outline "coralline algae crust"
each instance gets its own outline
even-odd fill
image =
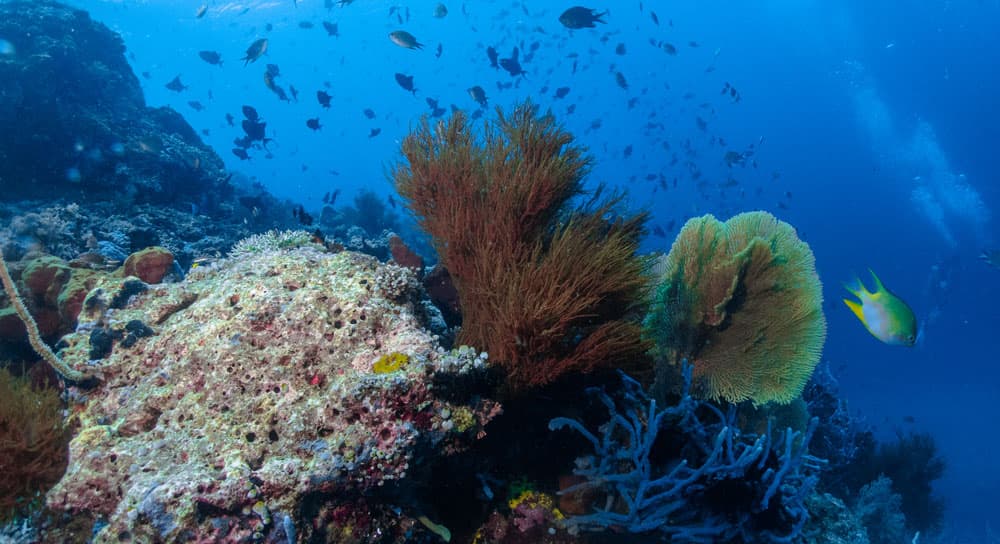
[[[219,536],[220,524],[198,519],[235,517],[267,534],[271,520],[259,512],[295,512],[306,493],[360,492],[406,476],[418,443],[460,447],[461,437],[472,437],[498,409],[494,402],[481,401],[469,406],[456,406],[435,398],[431,378],[435,372],[460,373],[482,370],[485,357],[468,349],[447,353],[439,347],[434,336],[422,328],[409,301],[401,301],[400,285],[415,284],[399,277],[410,272],[353,252],[328,253],[309,247],[286,251],[265,251],[195,269],[183,283],[159,285],[135,297],[127,308],[104,312],[101,322],[82,323],[61,354],[72,366],[93,368],[102,379],[96,389],[72,391],[81,403],[74,407],[81,428],[71,444],[68,473],[46,497],[50,508],[84,513],[109,522],[97,535],[97,541],[115,540],[122,534],[160,539],[180,535]],[[107,359],[86,362],[89,331],[102,325],[115,331],[136,318],[154,329],[156,335],[140,339],[130,349],[116,344]],[[373,374],[372,365],[381,355],[405,353],[410,362],[391,374]],[[476,422],[461,435],[443,420],[461,411],[474,413]],[[89,296],[111,298],[116,285],[99,285]]]

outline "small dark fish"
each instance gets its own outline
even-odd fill
[[[367,119],[373,119],[376,117],[376,113],[371,109],[367,108],[363,110],[363,113]]]
[[[323,108],[328,109],[330,108],[330,104],[332,97],[326,92],[322,90],[318,90],[316,94],[318,102]]]
[[[266,75],[272,77],[270,78],[275,78],[280,76],[280,67],[275,64],[266,64]]]
[[[266,123],[244,120],[241,125],[249,140],[252,141],[265,141],[265,133]]]
[[[655,225],[653,229],[653,234],[661,238],[666,238],[666,233],[662,227],[658,225]]]
[[[568,87],[558,87],[555,92],[554,97],[558,99],[562,99],[568,95],[571,89]]]
[[[625,147],[625,148],[623,152],[623,156],[627,158],[631,156],[633,151],[633,146],[630,144]]]
[[[314,131],[319,131],[322,127],[318,118],[311,118],[306,120],[306,126]]]
[[[436,50],[435,55],[436,58],[440,58],[443,52],[443,44],[439,43]]]
[[[290,85],[289,90],[292,95],[293,100],[298,103],[298,91],[294,86]]]
[[[407,49],[422,49],[423,44],[419,43],[413,35],[405,31],[399,30],[392,32],[388,35],[391,41],[398,46]]]
[[[499,69],[498,60],[498,53],[494,47],[491,46],[487,48],[487,54],[491,67],[496,68],[494,69]]]
[[[178,93],[188,88],[188,86],[183,85],[180,79],[179,75],[164,86],[171,91],[179,92]]]
[[[381,129],[379,128],[372,128],[369,133],[368,138],[373,138],[377,136],[381,133]]]
[[[304,29],[311,29],[315,26],[312,22],[308,21],[300,21],[298,24],[299,28]]]
[[[625,55],[626,53],[626,47],[624,43],[620,43],[616,46],[615,52],[619,55]]]
[[[677,54],[677,50],[675,46],[670,43],[666,42],[661,44],[661,48],[669,55],[673,56]]]
[[[396,209],[397,205],[397,204],[394,198],[390,193],[387,197],[387,200],[390,205],[393,209]]]
[[[565,27],[572,29],[595,28],[595,23],[600,23],[605,24],[607,23],[600,18],[608,14],[608,10],[602,13],[597,13],[596,10],[584,7],[576,6],[568,9],[560,15],[559,20]]]
[[[327,21],[323,21],[321,26],[325,29],[329,37],[339,37],[339,32],[337,23],[332,23]]]
[[[628,89],[628,84],[626,79],[624,75],[620,72],[616,72],[615,75],[616,84],[623,89]]]
[[[218,66],[222,67],[223,63],[219,52],[206,50],[199,52],[199,57],[203,60],[209,64]]]
[[[245,104],[242,108],[242,112],[245,118],[251,121],[255,122],[259,120],[259,116],[257,112],[253,107]]]
[[[206,108],[198,101],[189,101],[188,104],[190,107],[196,111],[202,111]]]
[[[988,265],[995,268],[1000,269],[1000,250],[993,249],[995,250],[985,250],[980,254],[978,258]]]
[[[148,71],[144,71],[140,74],[146,79],[151,79],[151,75]]]
[[[226,113],[225,116],[226,121],[229,126],[234,126],[234,117],[230,113]]]
[[[656,13],[652,11],[650,13],[652,21],[653,21],[655,25],[659,26],[659,19]]]
[[[267,88],[273,92],[278,96],[280,100],[291,102],[287,95],[284,89],[275,83],[274,76],[269,73],[265,73],[264,77],[264,81]],[[275,65],[268,65],[269,67]]]
[[[322,202],[325,204],[329,203],[329,201],[331,194],[330,192],[326,192],[322,198]]]
[[[482,107],[486,107],[488,104],[486,93],[482,87],[477,85],[472,87],[467,90],[471,98],[478,103]]]
[[[395,73],[394,76],[397,83],[403,89],[411,92],[415,95],[417,90],[414,86],[413,76],[408,75],[400,73]]]
[[[499,65],[513,77],[522,76],[528,73],[523,70],[518,58],[519,56],[519,51],[518,47],[513,47],[512,56],[509,58],[500,59]]]
[[[241,160],[251,160],[246,150],[238,147],[232,149],[232,153],[236,156]]]
[[[196,14],[196,18],[199,19],[203,17],[207,13],[208,9],[208,5],[204,4],[197,10]]]
[[[253,42],[248,48],[246,52],[246,56],[240,59],[245,61],[245,66],[252,62],[254,62],[266,53],[268,46],[268,40],[264,37]]]
[[[442,3],[438,3],[435,8],[433,14],[434,18],[443,18],[447,16],[448,12],[447,7]]]

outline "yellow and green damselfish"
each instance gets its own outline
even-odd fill
[[[886,289],[874,272],[869,270],[875,282],[876,288],[874,292],[868,291],[860,279],[856,278],[851,284],[845,284],[845,288],[859,300],[844,299],[845,303],[874,337],[887,344],[913,346],[917,339],[917,320],[911,308],[901,299]]]

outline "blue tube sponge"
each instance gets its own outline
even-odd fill
[[[606,408],[610,419],[595,433],[573,418],[552,418],[549,430],[573,429],[591,444],[594,453],[578,460],[575,472],[583,481],[560,492],[564,494],[586,492],[596,507],[589,513],[566,518],[566,526],[572,531],[602,531],[612,527],[634,533],[658,532],[677,542],[706,543],[734,540],[748,542],[790,542],[798,536],[809,515],[803,503],[817,481],[816,473],[824,461],[808,455],[805,448],[818,422],[814,417],[803,434],[789,429],[775,435],[770,428],[761,435],[742,433],[736,424],[736,407],[722,407],[690,396],[692,366],[683,364],[684,387],[680,400],[674,405],[659,409],[637,382],[622,373],[622,387],[613,397],[602,389],[588,389]]]

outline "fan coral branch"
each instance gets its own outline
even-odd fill
[[[763,211],[739,214],[724,223],[709,215],[689,220],[682,229],[663,265],[661,282],[655,293],[652,309],[646,321],[646,332],[657,343],[657,356],[672,363],[687,357],[694,366],[694,377],[709,398],[738,402],[749,400],[759,404],[770,402],[788,403],[799,396],[820,357],[827,325],[822,310],[822,290],[811,249],[796,236],[794,228]]]
[[[398,190],[428,232],[459,293],[463,323],[457,342],[472,345],[490,352],[490,360],[505,368],[509,383],[515,388],[547,384],[568,372],[586,372],[601,366],[629,365],[641,358],[649,346],[642,341],[641,327],[634,317],[645,292],[647,261],[635,255],[646,218],[644,213],[623,217],[616,212],[624,198],[618,193],[595,205],[567,212],[568,201],[582,193],[582,179],[591,164],[569,134],[559,128],[551,115],[536,116],[534,108],[526,103],[486,127],[485,137],[478,141],[462,112],[432,126],[428,120],[404,140],[402,148],[406,163],[395,168],[394,179]]]

